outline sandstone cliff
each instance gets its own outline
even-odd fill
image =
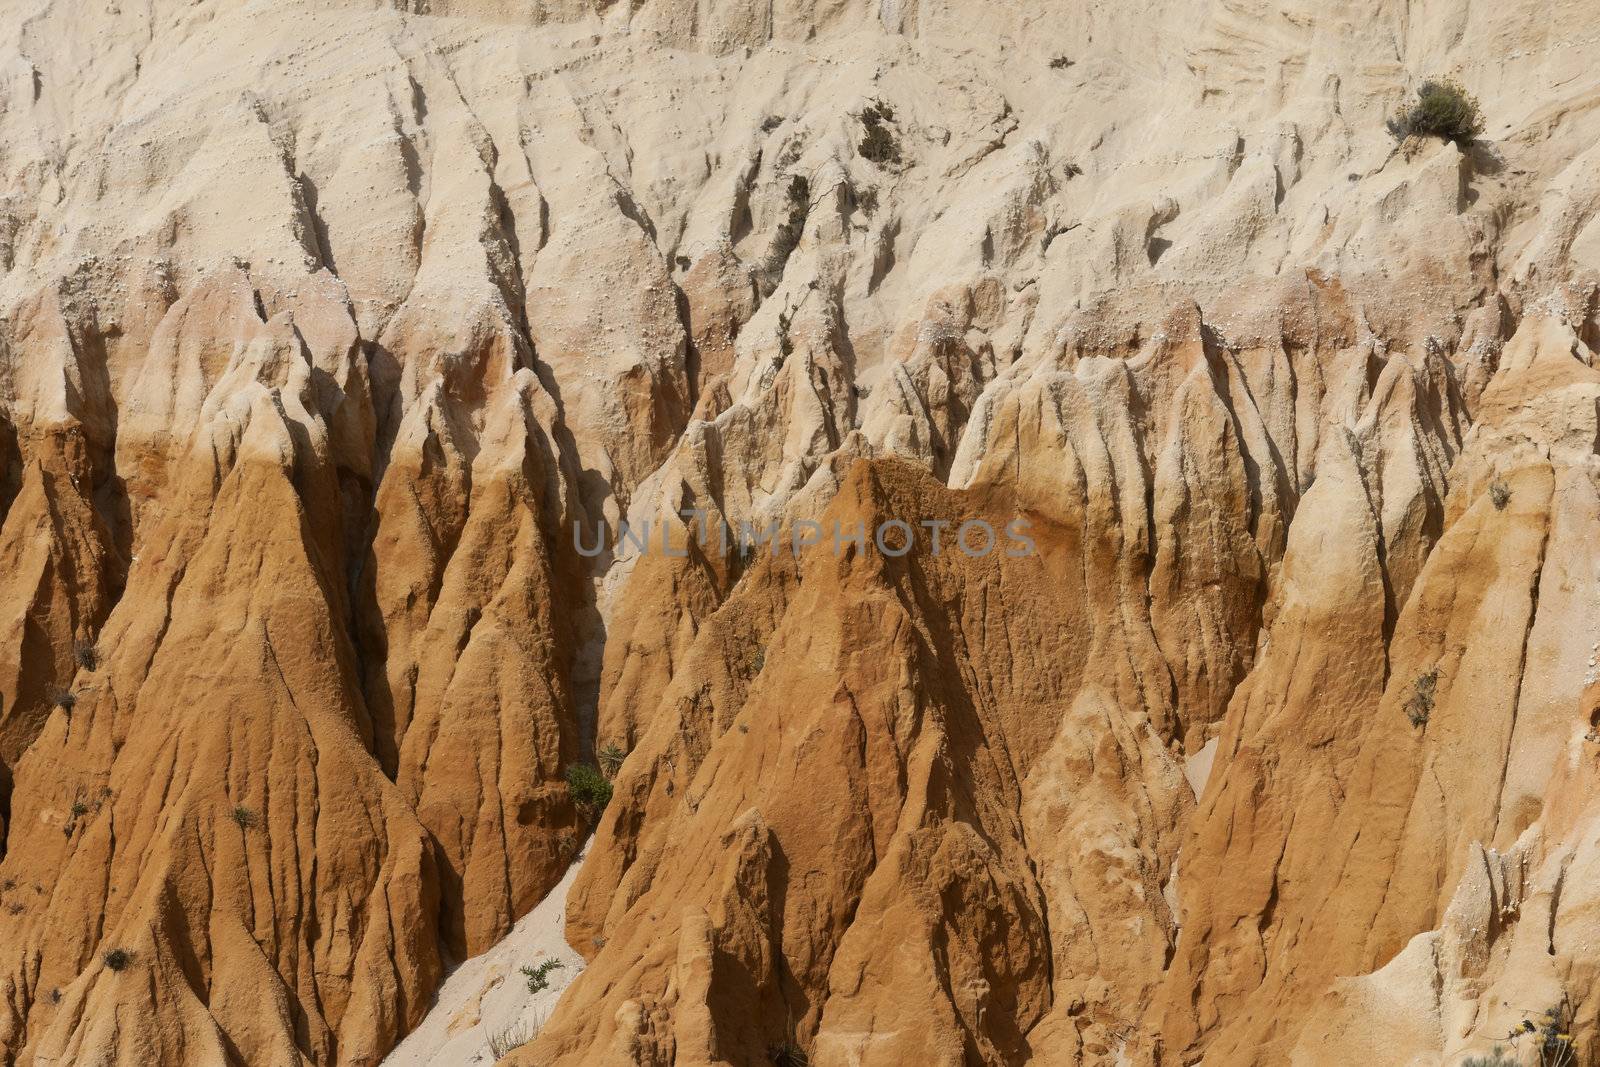
[[[451,968],[494,947],[562,881],[592,833],[565,900],[565,939],[587,964],[512,1064],[940,1064],[1458,1064],[1558,1004],[1584,1064],[1600,1063],[1600,611],[1600,148],[1599,10],[1586,1],[1303,3],[621,2],[17,0],[0,7],[0,707],[0,1061],[8,1065],[377,1064],[422,1021]],[[1450,74],[1478,94],[1488,126],[1473,144],[1390,136],[1384,122],[1422,80]],[[909,551],[724,552],[711,530],[873,527],[897,518],[915,528]],[[969,521],[1025,525],[1036,552],[965,554],[950,542]],[[612,801],[598,814],[573,800],[566,770],[617,752]]]

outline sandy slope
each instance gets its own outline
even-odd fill
[[[564,941],[566,897],[583,858],[581,854],[543,901],[517,921],[510,933],[490,950],[461,964],[446,978],[424,1020],[382,1061],[388,1067],[443,1067],[494,1061],[489,1051],[490,1037],[521,1034],[531,1038],[552,1012],[560,996],[586,965],[583,958]],[[558,960],[563,965],[549,973],[547,989],[531,995],[520,969],[550,959]]]

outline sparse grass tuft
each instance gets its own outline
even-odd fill
[[[47,693],[51,704],[61,709],[70,715],[77,701],[76,695],[63,687],[52,687]]]
[[[1387,123],[1388,131],[1397,139],[1418,136],[1435,136],[1465,147],[1473,142],[1485,127],[1477,100],[1452,79],[1424,81],[1416,91],[1416,102],[1402,107]]]
[[[488,1049],[496,1062],[514,1050],[530,1042],[537,1036],[538,1027],[521,1018],[488,1035]]]
[[[116,948],[103,953],[102,960],[105,967],[114,972],[119,972],[125,969],[133,959],[133,953],[128,950],[120,948]]]
[[[625,760],[627,754],[621,748],[613,743],[607,745],[599,752],[598,757],[601,769],[609,777],[614,777]]]
[[[259,821],[255,812],[247,806],[237,804],[230,813],[232,819],[242,831],[248,831],[256,827]]]
[[[73,650],[74,660],[78,667],[84,670],[93,671],[97,669],[98,663],[98,657],[96,649],[92,643],[80,640],[74,643]]]
[[[809,1058],[801,1047],[793,1041],[785,1041],[768,1047],[767,1053],[769,1062],[776,1067],[809,1067]]]

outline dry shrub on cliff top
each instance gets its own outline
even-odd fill
[[[1390,133],[1398,139],[1414,136],[1435,136],[1465,147],[1483,132],[1483,121],[1478,101],[1454,80],[1425,81],[1416,91],[1416,102],[1402,107],[1387,123]]]

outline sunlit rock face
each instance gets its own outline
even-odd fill
[[[524,1065],[1183,1065],[1460,1064],[1552,1007],[1578,1067],[1600,1062],[1600,791],[1600,370],[1600,90],[1590,72],[1600,13],[1583,1],[1486,5],[891,2],[303,2],[18,0],[0,7],[0,952],[0,1062],[9,1066],[376,1065],[424,1019],[450,969],[496,945],[563,880],[566,943],[587,963],[542,1024],[477,1054]],[[1393,137],[1385,124],[1424,81],[1449,76],[1478,97],[1478,138]],[[603,807],[566,781],[585,762],[611,781]]]

